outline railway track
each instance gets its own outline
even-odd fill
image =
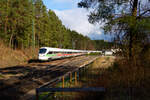
[[[21,97],[31,90],[36,88],[51,80],[61,76],[68,72],[73,70],[77,68],[85,62],[87,61],[96,58],[93,56],[79,56],[77,57],[67,58],[59,60],[57,60],[49,62],[37,63],[33,63],[22,66],[18,66],[7,68],[0,69],[0,73],[5,76],[6,74],[6,77],[9,73],[9,77],[8,78],[0,79],[0,100],[20,100]],[[12,73],[12,77],[11,75]]]

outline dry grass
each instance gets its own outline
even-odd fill
[[[150,96],[149,94],[150,92],[150,66],[149,68],[150,62],[149,64],[143,63],[136,65],[132,64],[134,63],[129,62],[125,59],[113,59],[105,57],[102,57],[93,63],[93,67],[90,72],[92,71],[88,77],[88,82],[89,80],[88,87],[105,87],[107,91],[104,93],[92,93],[86,94],[88,93],[83,93],[79,94],[81,98],[77,100],[79,100],[81,99],[83,100],[96,100],[101,98],[101,100],[149,100]],[[116,62],[113,64],[110,62],[114,60]],[[86,97],[83,99],[82,98],[82,97]],[[112,65],[111,67],[108,65]],[[93,76],[95,77],[90,77]]]
[[[104,68],[102,69],[107,69],[109,67],[114,63],[115,57],[111,56],[106,57],[108,56],[105,56],[101,57],[95,61],[94,60],[94,64],[93,62],[92,65],[93,67],[91,68],[99,69]]]
[[[124,100],[130,99],[137,100],[149,100],[150,94],[149,96],[150,90],[150,85],[149,87],[150,81],[150,67],[144,66],[144,64],[140,65],[140,64],[136,66],[132,64],[126,60],[120,59],[118,59],[114,64],[112,67],[110,67],[104,71],[103,70],[103,74],[91,84],[89,85],[92,87],[103,87],[107,88],[108,91],[106,91],[104,100]],[[95,99],[97,97],[96,95]]]
[[[18,65],[28,63],[26,62],[30,59],[36,58],[38,50],[39,49],[35,49],[33,50],[32,48],[21,50],[14,50],[5,46],[1,41],[0,44],[0,68],[9,67]]]

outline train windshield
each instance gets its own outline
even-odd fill
[[[46,53],[46,49],[41,49],[40,48],[39,53],[42,54]]]

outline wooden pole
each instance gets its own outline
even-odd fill
[[[39,100],[39,93],[37,89],[36,92],[36,100]]]
[[[70,73],[70,84],[72,84],[72,73]]]
[[[75,85],[77,85],[77,72],[75,72]]]
[[[64,76],[62,76],[62,88],[64,88]]]

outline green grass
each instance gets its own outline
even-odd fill
[[[55,100],[57,98],[63,98],[65,100],[64,98],[68,97],[66,98],[71,97],[72,97],[72,93],[68,92],[63,93],[61,92],[56,92],[53,94],[54,95],[49,97],[45,100]],[[75,86],[74,75],[72,75],[72,83],[70,83],[70,78],[69,77],[65,78],[64,83],[64,87],[74,87]],[[51,92],[45,92],[41,94],[40,93],[39,100],[40,100],[44,97],[50,93]],[[58,83],[55,87],[57,87],[60,88],[58,87],[62,88],[62,81]]]
[[[43,92],[41,95],[40,93],[39,100],[42,100],[45,96],[49,94],[51,92]],[[45,100],[54,100],[53,97],[54,95],[49,97]]]
[[[107,57],[106,60],[108,61],[110,58],[111,57]]]
[[[5,77],[1,74],[0,73],[0,78],[4,78]]]
[[[86,56],[92,55],[90,56],[95,55],[103,55],[100,53],[90,53],[85,55],[88,55]]]

